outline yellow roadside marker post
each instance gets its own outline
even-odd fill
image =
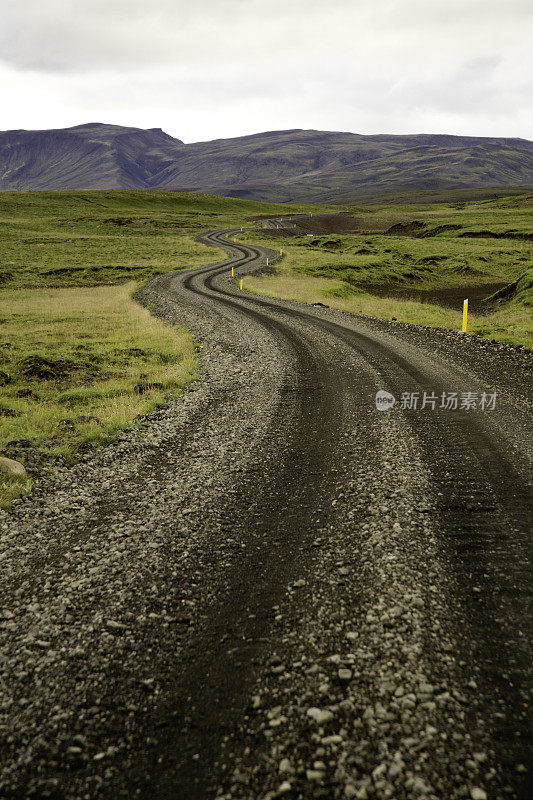
[[[234,267],[231,268],[231,274],[233,278],[234,276]]]
[[[283,255],[283,251],[284,250],[280,249],[280,255]]]
[[[242,290],[243,286],[243,279],[241,279],[240,282],[240,290]]]
[[[268,256],[266,259],[266,266],[268,266]]]
[[[464,300],[463,305],[463,314],[462,331],[464,334],[467,330],[467,325],[468,305],[468,298]]]

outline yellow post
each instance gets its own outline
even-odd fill
[[[281,248],[280,251],[280,255],[283,255],[283,252]]]
[[[266,259],[266,266],[268,266],[268,256]]]
[[[463,303],[463,315],[462,332],[466,332],[467,330],[467,326],[468,304],[468,299],[465,299]]]
[[[233,278],[234,275],[234,267],[231,268],[231,274]]]
[[[279,225],[276,225],[276,229],[279,229]]]
[[[241,227],[241,232],[243,232],[243,227]]]
[[[243,279],[241,279],[240,282],[240,290],[242,290],[243,286]]]

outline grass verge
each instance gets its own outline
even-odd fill
[[[197,376],[197,366],[192,339],[186,330],[166,325],[136,303],[131,296],[136,284],[131,282],[116,286],[30,290],[2,290],[0,300],[3,309],[0,345],[5,353],[0,380],[3,384],[0,405],[0,451],[11,457],[16,454],[21,461],[37,459],[38,465],[57,462],[58,457],[68,463],[87,448],[107,443],[135,417],[155,409]],[[29,488],[29,480],[2,479],[0,486],[0,503],[5,507],[12,497]]]
[[[399,299],[395,297],[377,297],[358,289],[352,288],[343,281],[329,278],[316,278],[292,273],[290,269],[282,264],[275,267],[275,273],[244,278],[243,288],[253,293],[287,299],[310,304],[320,302],[339,310],[385,319],[395,318],[400,321],[461,331],[462,315],[460,308],[456,311],[430,303]],[[468,314],[468,332],[507,343],[524,345],[533,349],[533,330],[531,305],[507,303],[492,313],[479,316]]]

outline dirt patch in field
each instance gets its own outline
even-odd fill
[[[417,236],[421,236],[425,235],[426,229],[426,223],[419,221],[413,220],[405,223],[398,223],[392,226],[385,231],[385,235],[398,236],[396,235]]]
[[[390,297],[403,300],[412,300],[455,309],[461,312],[464,299],[469,298],[469,311],[476,314],[483,314],[488,313],[492,310],[488,304],[484,303],[484,299],[502,289],[506,284],[500,282],[467,287],[461,287],[427,290],[411,288],[407,289],[400,289],[387,285],[361,285],[357,287],[368,293],[380,297]]]
[[[291,217],[291,221],[297,226],[296,230],[300,233],[327,234],[337,234],[361,233],[361,220],[350,213],[340,213],[338,214],[326,214],[300,215]]]
[[[468,231],[460,234],[460,238],[481,238],[504,239],[510,239],[526,241],[533,241],[533,234],[529,233],[523,233],[515,231],[495,232],[488,230],[482,230],[480,231]]]
[[[462,225],[450,224],[444,224],[437,227],[426,232],[425,235],[427,237],[437,236],[438,234],[454,230],[460,230]]]
[[[18,369],[22,376],[29,379],[61,381],[68,379],[82,371],[92,376],[97,374],[97,368],[92,364],[81,361],[76,362],[68,360],[52,360],[35,355],[24,358],[19,362]]]

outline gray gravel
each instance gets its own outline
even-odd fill
[[[377,418],[381,447],[372,456],[384,479],[382,486],[369,485],[368,462],[354,474],[348,490],[335,499],[342,523],[317,531],[316,552],[308,582],[301,588],[290,587],[285,600],[276,610],[276,653],[284,665],[283,672],[259,682],[245,730],[252,737],[261,732],[269,746],[259,772],[254,750],[237,766],[229,791],[220,793],[220,797],[276,797],[294,789],[305,797],[468,797],[471,790],[492,787],[497,773],[483,718],[477,715],[477,677],[458,663],[450,618],[455,609],[454,596],[440,558],[437,533],[423,509],[432,507],[434,500],[422,466],[398,418],[385,424]],[[466,723],[467,714],[476,716],[475,727]]]
[[[436,381],[467,389],[496,388],[504,400],[495,415],[477,422],[525,477],[531,464],[531,399],[527,383],[532,353],[465,338],[459,355],[455,336],[418,327],[353,317],[321,309],[308,309],[309,319],[282,316],[297,304],[276,302],[260,311],[271,323],[210,298],[190,292],[182,275],[155,279],[139,293],[139,300],[168,322],[188,325],[195,335],[201,360],[201,379],[163,410],[142,418],[110,446],[45,479],[41,488],[0,516],[1,736],[0,797],[81,799],[134,797],[303,798],[523,798],[528,767],[512,747],[498,745],[494,715],[514,716],[507,695],[495,696],[484,663],[483,637],[461,592],[473,587],[457,569],[457,555],[447,544],[449,520],[440,509],[437,455],[433,467],[419,431],[406,412],[378,413],[373,396],[396,367],[371,358],[312,322],[326,319],[363,334]],[[198,740],[197,694],[207,693],[202,713],[210,721],[209,685],[220,685],[209,658],[238,673],[209,724],[217,749]],[[492,609],[508,613],[509,656],[520,672],[528,644],[513,637],[522,608],[513,594],[513,606]],[[254,299],[239,293],[222,273],[212,285],[235,294],[235,302],[257,311]],[[435,449],[447,431],[446,420],[435,424]],[[304,418],[312,399],[325,418]],[[514,525],[523,559],[530,552]],[[528,699],[528,684],[521,683],[521,704]],[[227,729],[219,726],[227,711]]]

